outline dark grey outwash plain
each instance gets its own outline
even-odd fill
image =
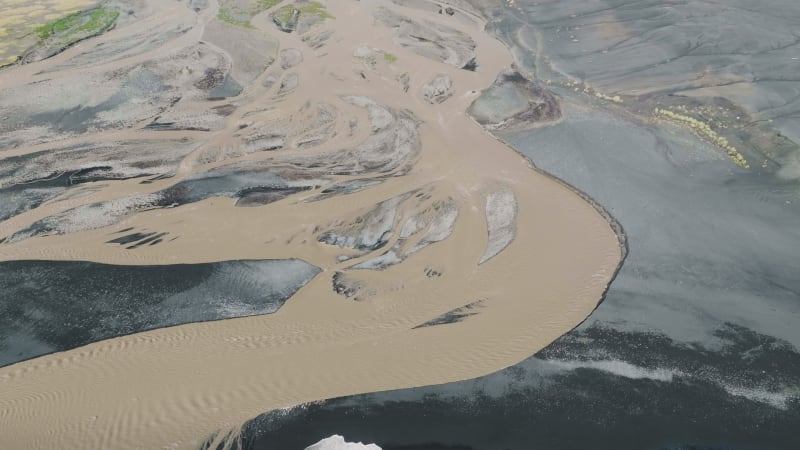
[[[603,205],[624,227],[629,243],[628,257],[601,305],[583,324],[529,359],[498,373],[471,381],[336,399],[281,412],[267,412],[245,428],[243,447],[253,449],[300,449],[334,433],[394,450],[615,449],[800,449],[800,174],[796,141],[800,141],[800,3],[791,0],[753,1],[574,0],[540,1],[519,0],[504,6],[480,0],[485,13],[493,18],[490,28],[513,48],[521,72],[545,81],[560,99],[564,118],[559,124],[499,136],[531,159],[536,166],[570,183]],[[750,170],[740,169],[719,151],[684,128],[653,119],[653,109],[662,105],[715,106],[729,126],[727,137],[751,162]],[[621,95],[623,104],[601,100],[581,82],[607,95]]]
[[[319,273],[320,269],[300,260],[242,260],[207,263],[155,266],[123,266],[75,261],[12,261],[0,263],[0,366],[58,351],[63,351],[112,337],[180,324],[272,313],[278,310],[289,297]],[[132,239],[140,237],[133,234],[122,238]]]

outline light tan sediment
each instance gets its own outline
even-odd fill
[[[287,98],[273,102],[274,89],[259,87],[264,75],[242,94],[245,105],[227,119],[227,128],[208,139],[219,145],[234,142],[234,130],[247,114],[270,105],[292,111],[308,101],[333,105],[365,123],[364,111],[342,101],[340,96],[360,95],[397,110],[408,109],[420,119],[421,150],[409,172],[357,193],[305,202],[318,192],[310,191],[261,207],[241,208],[228,198],[213,198],[183,206],[138,213],[113,226],[68,234],[31,238],[0,246],[0,259],[88,260],[117,264],[187,263],[236,259],[301,258],[324,270],[274,314],[172,327],[112,339],[0,368],[0,448],[30,449],[37,448],[194,448],[218,429],[230,429],[267,410],[343,395],[448,382],[488,374],[524,359],[582,321],[594,309],[620,261],[620,247],[611,227],[595,209],[565,186],[530,169],[528,161],[484,132],[464,113],[478,91],[490,85],[499,71],[512,63],[508,50],[476,26],[374,0],[327,2],[334,19],[322,24],[336,33],[322,50],[311,50],[298,36],[274,31],[265,12],[252,20],[253,25],[280,39],[282,48],[302,48],[304,61],[291,69],[300,76],[300,87]],[[430,189],[435,199],[452,198],[460,210],[452,235],[383,270],[348,270],[353,261],[337,262],[344,249],[317,242],[318,230],[333,221],[352,219],[380,202],[416,189]],[[412,17],[442,23],[469,34],[477,44],[478,71],[461,70],[425,58],[395,44],[390,30],[371,19],[370,10],[379,6],[390,7]],[[488,246],[485,200],[492,192],[512,190],[517,202],[515,239],[495,256],[478,266]],[[147,227],[181,237],[175,241],[132,251],[105,243],[109,234],[123,227]],[[224,161],[203,166],[189,158],[174,179],[139,187],[132,182],[109,182],[110,187],[91,195],[91,201],[118,198],[135,189],[152,192]],[[422,97],[421,85],[442,72],[452,76],[454,96],[433,106]],[[361,76],[352,51],[365,44],[397,55]],[[458,323],[414,329],[420,323],[482,299],[480,312]],[[339,269],[365,286],[365,298],[355,302],[332,291],[332,276]],[[60,208],[54,202],[0,224],[0,235],[8,234]],[[292,152],[243,156],[232,161],[266,161]],[[401,73],[409,73],[411,86],[407,95],[395,79]],[[339,140],[309,152],[335,151]],[[363,129],[350,138],[354,143],[367,138]],[[432,267],[442,276],[427,276]]]

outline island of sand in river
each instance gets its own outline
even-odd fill
[[[0,201],[0,261],[7,265],[33,261],[78,261],[117,266],[157,267],[237,261],[294,260],[315,267],[277,311],[216,321],[162,323],[167,328],[111,329],[100,340],[0,367],[0,444],[15,448],[197,448],[208,438],[221,442],[234,436],[243,423],[263,412],[337,396],[462,380],[493,372],[523,360],[578,324],[595,308],[619,264],[623,250],[606,214],[564,184],[532,169],[528,161],[484,131],[558,119],[557,103],[543,88],[513,89],[528,82],[513,72],[508,49],[483,32],[483,21],[460,1],[444,9],[425,2],[356,1],[304,2],[224,2],[145,0],[118,14],[112,31],[72,43],[61,53],[0,71]],[[523,89],[531,98],[516,98]]]

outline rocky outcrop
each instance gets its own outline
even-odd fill
[[[544,87],[529,80],[515,70],[509,70],[500,74],[492,85],[481,94],[469,108],[469,113],[476,121],[489,130],[517,129],[542,123],[554,121],[561,118],[561,109],[556,96]]]
[[[432,104],[441,103],[448,99],[453,93],[453,82],[450,76],[446,74],[439,74],[422,86],[422,94],[427,101]]]

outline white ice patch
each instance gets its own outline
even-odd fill
[[[638,366],[619,360],[590,360],[584,361],[574,360],[570,361],[562,360],[548,360],[544,362],[558,369],[565,370],[573,370],[579,368],[586,368],[599,370],[630,379],[648,379],[665,382],[671,382],[675,376],[679,376],[683,373],[674,369],[659,368],[651,369]]]
[[[353,56],[357,58],[376,58],[383,53],[378,49],[373,47],[361,46],[354,51]]]
[[[346,442],[343,436],[337,435],[332,436],[324,439],[306,448],[305,450],[382,450],[380,447],[374,444],[364,444],[360,442],[356,443]]]
[[[386,129],[394,122],[394,117],[389,110],[369,98],[358,96],[344,96],[343,100],[354,105],[367,109],[370,119],[373,134],[374,133]]]
[[[729,395],[744,397],[750,400],[766,404],[782,410],[786,410],[788,401],[793,398],[800,396],[800,393],[793,393],[785,391],[781,392],[773,392],[761,389],[749,388],[723,384],[722,387]]]
[[[422,86],[422,91],[423,95],[427,101],[433,104],[442,102],[449,98],[452,94],[453,86],[453,82],[450,76],[445,74],[439,74]]]
[[[422,240],[433,243],[441,241],[449,237],[452,232],[459,213],[458,209],[455,207],[450,207],[445,209],[441,216],[432,222],[428,231]]]
[[[426,224],[415,216],[409,218],[405,223],[402,228],[400,234],[400,239],[407,239],[419,231],[422,230],[425,225]]]
[[[397,255],[395,251],[391,250],[381,255],[376,257],[362,262],[352,267],[358,269],[380,269],[392,265],[397,264],[403,260]]]
[[[116,199],[101,203],[85,205],[74,208],[41,220],[54,234],[65,234],[100,228],[114,224],[123,216],[136,212],[152,208],[159,200],[158,194],[152,193]],[[38,233],[36,229],[30,228],[18,232],[9,239],[9,243],[17,242],[32,237]]]
[[[113,224],[121,217],[136,211],[150,208],[158,202],[159,198],[157,194],[152,193],[115,199],[99,204],[84,205],[53,217],[53,223],[60,233],[72,233],[105,227]]]
[[[452,205],[448,205],[443,208],[440,216],[435,218],[430,224],[428,231],[418,243],[408,251],[408,254],[412,254],[433,243],[439,242],[449,237],[453,230],[459,214],[458,208]],[[416,224],[412,227],[418,227]]]
[[[485,252],[478,264],[484,263],[498,254],[508,246],[515,239],[516,229],[517,201],[512,191],[498,191],[492,193],[487,196],[486,205],[486,215],[488,230],[488,244]]]
[[[542,360],[542,362],[557,370],[565,371],[580,368],[587,368],[594,369],[631,379],[648,379],[665,382],[672,382],[675,376],[686,376],[686,374],[676,369],[659,368],[651,369],[638,366],[619,360],[590,360],[586,361],[572,360]],[[800,390],[775,392],[763,389],[738,386],[724,383],[713,379],[705,379],[716,384],[722,388],[730,395],[743,397],[753,401],[763,403],[785,411],[788,403],[793,398],[800,397]]]

